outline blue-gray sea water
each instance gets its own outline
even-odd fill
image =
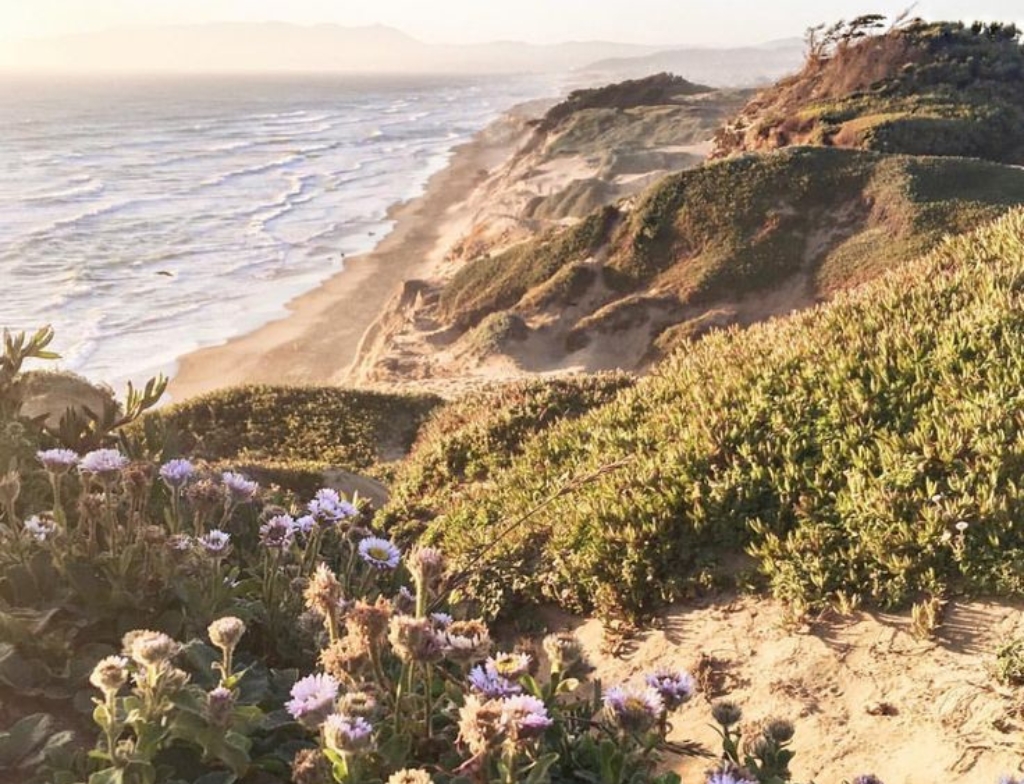
[[[342,256],[369,250],[388,232],[387,207],[420,194],[429,176],[445,166],[452,150],[515,103],[559,92],[551,78],[305,77],[252,77],[56,80],[0,78],[0,327],[25,330],[52,323],[62,367],[116,385],[173,370],[175,359],[197,347],[216,344],[286,314],[285,303],[342,269]]]

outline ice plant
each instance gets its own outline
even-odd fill
[[[314,674],[301,679],[295,683],[291,690],[291,699],[286,703],[285,707],[295,720],[312,729],[318,728],[333,711],[334,703],[338,696],[339,682],[331,676],[324,674]]]
[[[370,536],[364,539],[358,544],[358,553],[364,562],[379,570],[394,570],[399,565],[401,554],[397,546],[385,539]]]
[[[637,734],[650,730],[661,718],[665,710],[664,702],[659,692],[652,687],[640,688],[616,686],[608,690],[603,699],[606,714],[612,722],[626,732]]]
[[[695,682],[689,674],[663,668],[650,673],[645,677],[645,681],[648,686],[655,689],[660,695],[667,710],[675,710],[691,698],[695,690]]]

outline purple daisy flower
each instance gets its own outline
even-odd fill
[[[335,713],[328,717],[324,723],[323,728],[324,739],[328,748],[342,754],[354,754],[368,750],[372,744],[373,726],[363,717],[353,717]]]
[[[39,461],[47,471],[53,474],[63,474],[69,472],[79,461],[79,456],[74,450],[57,448],[37,452],[36,456]]]
[[[304,535],[308,535],[312,530],[316,523],[316,518],[312,515],[305,515],[294,520],[294,528],[295,532]]]
[[[186,459],[177,458],[169,461],[162,465],[159,471],[160,476],[167,486],[172,489],[179,490],[184,486],[194,473],[195,469],[192,463]]]
[[[309,513],[319,521],[327,523],[335,523],[347,518],[356,516],[358,512],[352,504],[342,498],[337,491],[330,488],[323,488],[316,493],[314,498],[307,506]]]
[[[291,699],[284,706],[294,719],[308,727],[317,728],[332,713],[339,689],[339,682],[328,674],[314,674],[301,679],[295,683],[291,690]]]
[[[851,784],[883,784],[883,781],[873,774],[865,774],[856,777]],[[1000,784],[1018,784],[1016,781],[1008,777],[1003,777],[1000,782]]]
[[[470,688],[488,699],[508,697],[522,693],[522,689],[519,685],[512,682],[500,675],[489,663],[485,665],[478,665],[471,670],[467,678]]]
[[[219,555],[224,553],[227,549],[230,543],[230,534],[218,529],[215,529],[198,538],[199,543],[210,555]]]
[[[39,516],[33,515],[24,521],[24,530],[38,542],[44,542],[58,529],[54,521],[40,518]]]
[[[294,540],[295,528],[295,522],[290,515],[284,514],[273,517],[260,527],[260,539],[262,544],[268,548],[283,549],[290,547]]]
[[[665,668],[661,668],[647,675],[645,679],[647,685],[656,690],[661,696],[666,708],[670,710],[675,710],[691,698],[695,690],[695,683],[693,679],[688,673],[675,671]]]
[[[604,696],[603,700],[606,712],[613,721],[623,729],[632,732],[642,732],[651,728],[661,717],[665,709],[664,701],[657,690],[649,687],[642,689],[627,687],[612,687]]]
[[[258,492],[259,486],[255,481],[250,480],[242,474],[234,472],[224,472],[222,475],[222,480],[225,487],[228,491],[232,501],[239,503],[245,503],[253,500]]]
[[[115,478],[128,464],[127,458],[115,449],[98,449],[88,453],[79,461],[78,468],[80,473],[96,476],[102,480],[109,480]]]
[[[736,771],[728,770],[721,770],[710,773],[706,780],[706,784],[757,784],[757,782],[745,777]]]
[[[358,544],[358,552],[361,558],[369,565],[380,570],[395,570],[399,564],[401,553],[397,546],[388,540],[377,537],[367,537]]]
[[[553,724],[545,705],[540,699],[527,695],[517,695],[502,699],[502,705],[501,722],[505,729],[513,739],[526,740],[538,737]]]

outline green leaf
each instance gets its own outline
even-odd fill
[[[541,756],[529,769],[529,773],[525,784],[540,784],[548,778],[548,772],[551,767],[559,758],[559,754],[554,752]]]

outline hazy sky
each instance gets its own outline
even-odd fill
[[[909,6],[909,0],[832,0],[826,3],[816,0],[599,0],[359,0],[0,0],[0,38],[49,36],[101,29],[121,25],[273,20],[309,24],[327,22],[349,25],[384,24],[397,27],[427,42],[457,43],[507,39],[541,42],[592,39],[658,44],[681,43],[704,44],[749,43],[802,34],[807,25],[868,12],[896,13]],[[1024,22],[1024,11],[1019,0],[928,0],[917,5],[914,13],[929,18],[1001,19]]]

